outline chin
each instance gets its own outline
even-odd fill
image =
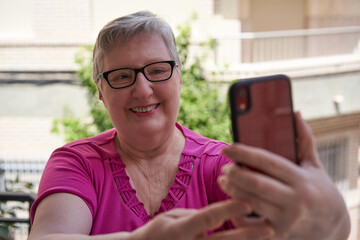
[[[155,119],[151,119],[151,120],[134,123],[132,123],[133,125],[124,128],[124,125],[119,124],[119,130],[122,132],[127,132],[135,137],[137,136],[140,137],[140,136],[147,137],[151,138],[160,133],[165,135],[167,130],[168,132],[171,128],[170,122],[168,119],[167,121],[163,120]],[[172,125],[175,126],[175,123]]]
[[[143,124],[141,124],[141,126],[138,130],[140,131],[140,135],[142,133],[147,135],[148,133],[153,134],[157,134],[169,131],[170,127],[169,121],[165,121],[155,120],[154,121],[150,121]]]

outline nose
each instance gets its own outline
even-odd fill
[[[132,87],[132,92],[133,96],[137,98],[141,98],[145,99],[152,95],[153,91],[152,86],[152,82],[151,82],[147,80],[142,72],[138,72],[135,77],[136,77],[134,85]]]

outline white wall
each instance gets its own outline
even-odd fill
[[[182,24],[191,17],[194,12],[198,10],[197,7],[200,1],[188,0],[177,1],[159,0],[154,1],[144,0],[130,0],[132,1],[124,0],[92,0],[93,17],[94,25],[94,33],[97,34],[100,29],[108,22],[116,18],[124,15],[133,13],[138,11],[147,10],[152,12],[156,14],[167,21],[172,27],[175,31],[176,26]]]

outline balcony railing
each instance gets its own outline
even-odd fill
[[[35,193],[27,193],[30,192],[36,192],[37,187],[46,162],[42,161],[16,160],[10,160],[6,161],[2,160],[0,162],[0,231],[0,239],[26,240],[30,230],[30,209],[35,199]]]
[[[30,209],[35,200],[35,196],[34,194],[19,192],[0,192],[0,203],[4,205],[8,204],[12,202],[17,202],[17,204],[13,204],[11,208],[11,214],[2,212],[0,215],[0,224],[3,230],[0,235],[0,239],[11,239],[18,240],[27,239],[27,235],[29,234],[31,226],[30,219]],[[17,216],[14,212],[19,213],[23,216],[21,217]]]
[[[283,60],[320,57],[327,56],[355,54],[360,54],[360,26],[355,26],[351,27],[326,28],[314,29],[305,29],[281,31],[261,32],[245,32],[234,34],[212,36],[215,43],[214,63],[218,66],[231,65],[235,65],[243,63],[253,63]]]
[[[5,191],[6,187],[5,186],[5,182],[9,182],[14,184],[14,182],[18,181],[24,183],[29,183],[33,185],[34,190],[36,190],[40,181],[41,175],[45,166],[46,162],[45,161],[15,160],[0,160],[0,191]]]

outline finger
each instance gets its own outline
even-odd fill
[[[221,232],[215,233],[205,239],[210,240],[232,240],[232,239],[236,240],[240,239],[245,240],[253,240],[268,239],[274,236],[275,234],[274,230],[269,226],[265,224],[257,224],[259,225],[254,225],[235,229]]]
[[[275,179],[265,175],[245,168],[241,168],[234,164],[229,164],[223,166],[221,170],[224,175],[219,178],[219,181],[226,176],[228,181],[226,183],[232,185],[241,192],[245,192],[253,195],[259,198],[277,205],[282,205],[290,201],[292,201],[293,191],[290,187],[279,181]],[[218,183],[223,185],[225,183]]]
[[[169,217],[176,218],[178,218],[188,216],[194,214],[199,210],[195,209],[186,209],[179,208],[175,209],[166,212],[163,214]]]
[[[229,181],[226,176],[222,176],[218,179],[221,179],[219,184],[222,190],[226,193],[233,198],[244,201],[250,203],[254,211],[261,216],[273,222],[275,220],[283,217],[283,210],[289,204],[280,205],[276,203],[265,200],[259,197],[259,195],[255,195],[238,188],[234,185],[229,183]]]
[[[277,155],[266,150],[242,144],[237,143],[223,149],[223,153],[229,158],[235,161],[244,165],[255,169],[265,174],[277,179],[282,182],[286,183],[291,184],[298,180],[300,176],[299,170],[297,165],[281,156]]]
[[[296,111],[295,116],[295,118],[298,142],[297,147],[298,145],[298,159],[300,160],[300,164],[302,165],[306,164],[310,164],[317,167],[321,167],[321,163],[318,159],[315,141],[310,127],[301,117],[300,113]]]
[[[250,205],[242,203],[238,201],[230,200],[226,200],[209,205],[206,207],[199,210],[194,214],[190,216],[184,218],[179,221],[179,229],[186,229],[189,235],[194,235],[202,233],[205,231],[209,230],[220,223],[222,223],[234,216],[242,214],[247,214],[251,212],[251,208]]]

